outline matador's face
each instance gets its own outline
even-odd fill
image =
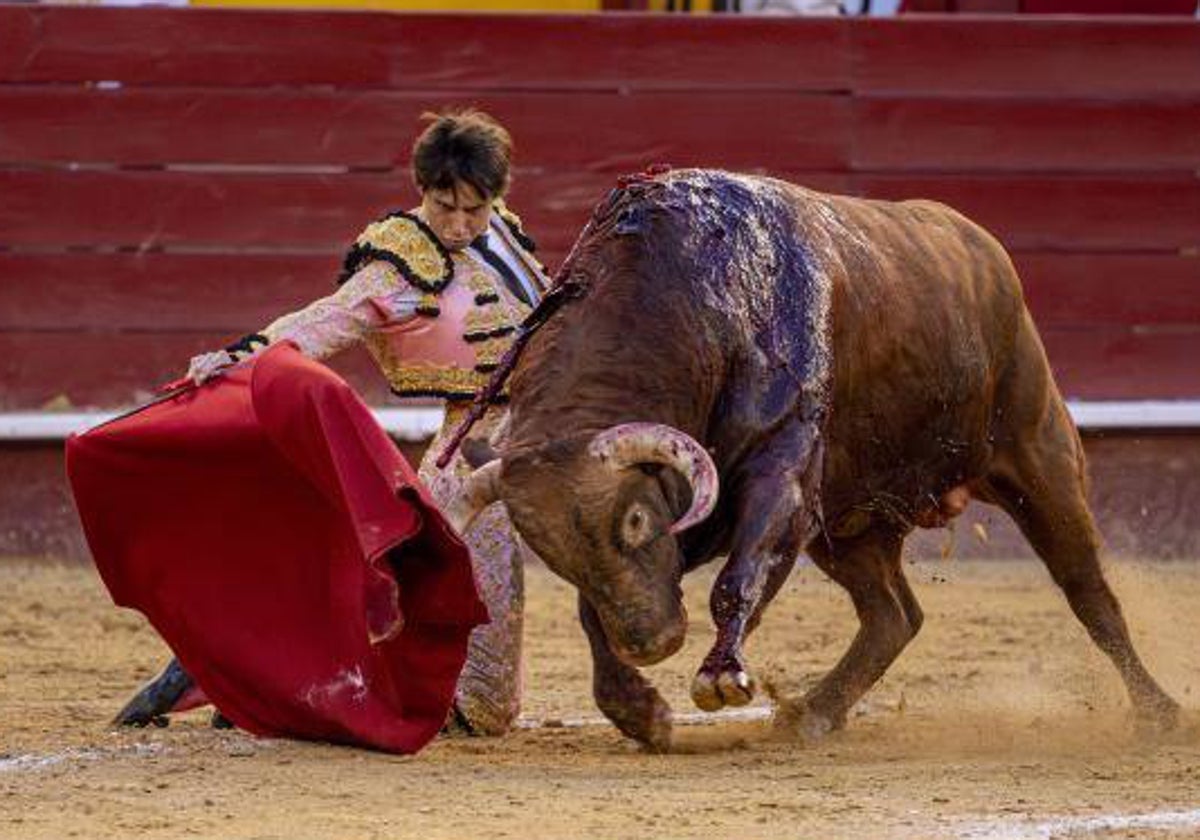
[[[453,252],[462,250],[487,230],[494,199],[484,197],[472,185],[458,180],[452,188],[444,189],[429,188],[422,193],[422,216],[446,249]]]

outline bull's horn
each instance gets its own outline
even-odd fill
[[[618,469],[642,463],[658,463],[674,468],[686,478],[692,488],[692,503],[690,509],[669,529],[674,535],[704,520],[712,511],[716,503],[719,487],[719,479],[716,467],[705,448],[688,435],[670,426],[654,423],[635,422],[617,425],[599,433],[589,442],[588,453]]]
[[[472,522],[483,509],[499,499],[499,481],[502,464],[501,460],[494,460],[473,471],[463,484],[458,494],[444,510],[445,516],[460,535],[464,534]]]

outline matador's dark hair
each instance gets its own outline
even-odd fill
[[[419,190],[438,189],[451,189],[457,181],[472,185],[486,200],[502,197],[508,188],[512,141],[508,131],[489,115],[473,108],[438,113],[426,112],[420,119],[431,122],[414,143],[412,154],[413,177]]]

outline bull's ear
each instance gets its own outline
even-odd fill
[[[489,441],[479,438],[468,438],[461,443],[460,447],[463,457],[472,468],[476,469],[499,458],[499,454]]]

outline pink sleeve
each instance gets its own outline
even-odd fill
[[[396,269],[385,262],[374,261],[364,266],[344,283],[334,294],[313,302],[301,310],[281,317],[261,331],[273,343],[280,340],[290,340],[296,343],[304,354],[315,359],[324,359],[361,341],[368,333],[385,325],[406,319],[414,315],[419,294],[401,277]]]

